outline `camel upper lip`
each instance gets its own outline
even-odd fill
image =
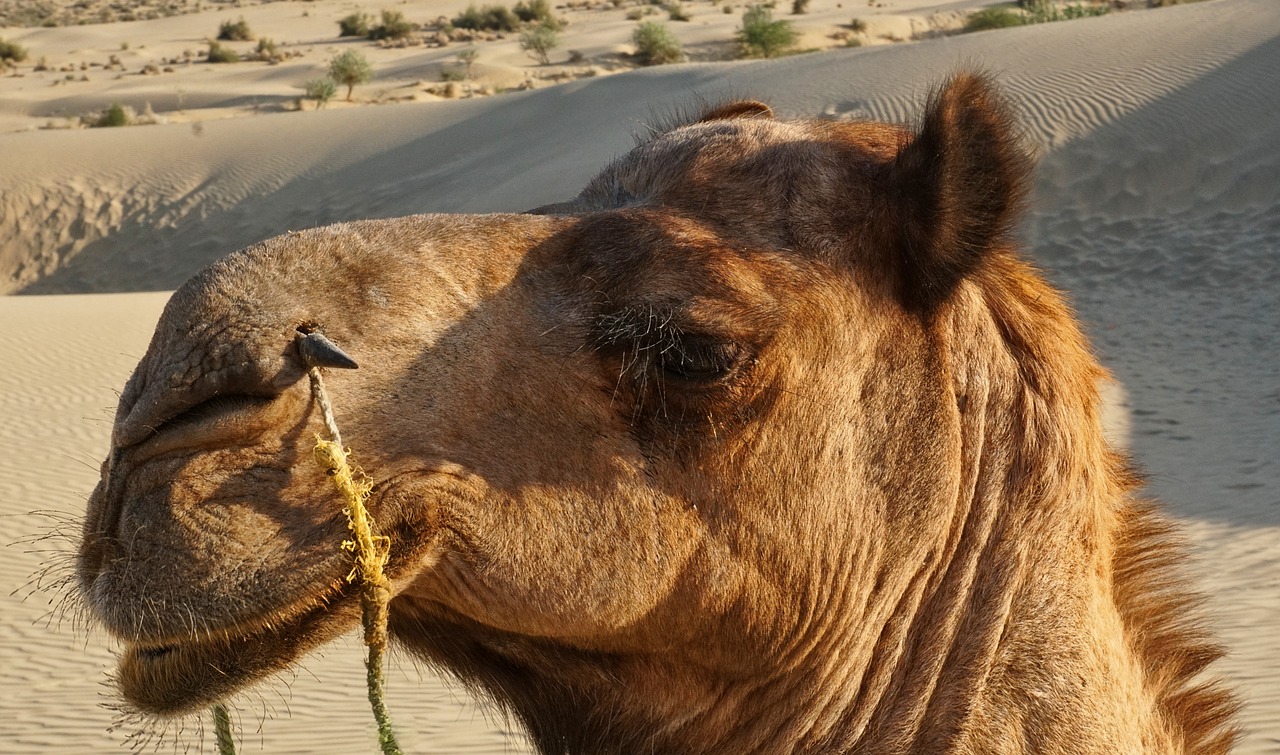
[[[224,626],[207,628],[198,633],[151,638],[143,637],[130,638],[125,641],[133,651],[149,657],[160,657],[176,649],[210,643],[244,640],[275,633],[312,615],[322,613],[356,589],[343,578],[339,578],[322,590],[307,596],[301,597],[263,617],[244,620]]]

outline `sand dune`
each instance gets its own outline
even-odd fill
[[[285,230],[341,220],[435,211],[479,212],[523,209],[572,195],[593,172],[676,105],[742,95],[766,99],[782,114],[909,119],[938,76],[963,64],[995,71],[1025,117],[1029,137],[1043,152],[1027,239],[1030,252],[1072,296],[1101,356],[1125,388],[1129,442],[1156,494],[1188,528],[1213,623],[1232,653],[1220,666],[1247,699],[1241,753],[1280,752],[1280,579],[1280,200],[1280,5],[1271,0],[1215,0],[1168,9],[752,63],[693,64],[621,73],[503,97],[292,113],[116,130],[26,132],[0,135],[0,283],[9,291],[76,295],[0,298],[0,446],[8,463],[0,482],[0,521],[8,541],[0,567],[0,752],[110,751],[131,729],[111,731],[104,672],[112,666],[109,641],[73,632],[75,612],[46,625],[57,585],[20,586],[48,562],[52,581],[67,573],[66,546],[106,445],[114,395],[143,349],[165,293],[201,266],[224,253]],[[246,750],[371,752],[373,739],[361,688],[359,650],[354,642],[330,649],[290,680],[246,698],[240,715]],[[491,725],[466,697],[405,662],[393,669],[390,696],[409,748],[442,752],[519,752],[524,745],[499,721]],[[53,528],[63,539],[30,541]]]

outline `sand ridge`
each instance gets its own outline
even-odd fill
[[[1245,696],[1243,753],[1280,752],[1280,658],[1271,628],[1280,625],[1280,346],[1280,87],[1280,5],[1270,0],[1213,0],[1161,10],[761,62],[681,65],[594,78],[502,97],[280,114],[143,128],[0,134],[0,273],[10,289],[38,293],[164,290],[228,251],[287,230],[344,219],[439,211],[519,210],[566,197],[674,104],[741,95],[769,100],[780,113],[907,120],[938,76],[965,63],[995,71],[1025,119],[1029,138],[1042,153],[1031,217],[1023,229],[1029,252],[1071,296],[1097,350],[1123,387],[1128,443],[1150,478],[1150,488],[1186,526],[1212,622],[1231,652],[1218,666]],[[51,580],[66,574],[65,546],[79,535],[75,522],[105,449],[116,392],[139,357],[167,293],[0,297],[0,448],[20,462],[0,478],[0,521],[14,544],[0,554],[0,752],[112,751],[129,730],[107,731],[111,645],[101,634],[73,633],[74,609],[63,622],[44,623],[58,591],[21,587],[48,560]],[[359,648],[353,640],[327,649],[290,680],[273,683],[241,700],[240,726],[249,752],[372,751],[371,725],[361,694]],[[467,697],[401,657],[390,676],[389,699],[409,751],[522,752],[523,743],[500,719],[490,724]],[[63,540],[25,542],[53,527]]]

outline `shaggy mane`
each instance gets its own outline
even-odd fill
[[[1205,755],[1228,753],[1240,731],[1233,719],[1242,705],[1219,679],[1199,679],[1206,666],[1224,655],[1224,649],[1214,641],[1203,617],[1203,598],[1190,589],[1184,568],[1188,555],[1187,543],[1153,501],[1132,498],[1120,512],[1115,541],[1113,589],[1115,602],[1126,628],[1127,639],[1142,663],[1155,698],[1156,710],[1182,732],[1184,750]],[[1137,479],[1129,473],[1131,484]]]

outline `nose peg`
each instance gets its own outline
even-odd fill
[[[298,352],[302,360],[308,368],[325,367],[340,369],[358,369],[358,364],[347,354],[323,334],[319,332],[312,332],[298,337]]]

